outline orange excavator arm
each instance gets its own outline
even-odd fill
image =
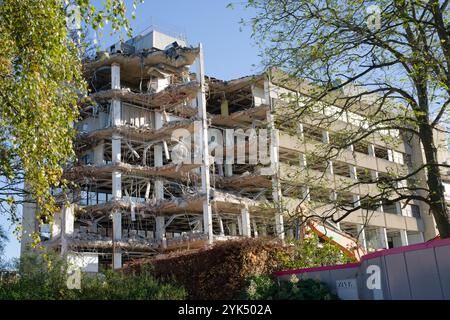
[[[352,237],[346,233],[338,229],[324,223],[318,219],[310,218],[307,223],[307,225],[311,231],[318,235],[319,237],[336,245],[346,254],[351,257],[357,259],[355,260],[360,261],[361,257],[367,253],[361,245],[359,245],[358,240]]]

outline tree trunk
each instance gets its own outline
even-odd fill
[[[441,238],[450,238],[450,214],[446,204],[444,189],[441,179],[441,174],[437,159],[437,150],[433,140],[433,128],[427,123],[422,123],[419,128],[427,165],[427,183],[430,194],[429,196],[430,200],[430,209],[434,217]]]

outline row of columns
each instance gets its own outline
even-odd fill
[[[233,236],[255,237],[256,238],[261,235],[262,236],[267,236],[267,230],[264,225],[260,225],[258,229],[255,219],[250,221],[250,217],[249,217],[243,208],[241,215],[237,216],[236,221],[228,224],[227,226],[229,230],[230,235]],[[224,232],[221,231],[221,235],[224,235]]]
[[[166,247],[165,226],[165,220],[164,216],[156,216],[155,221],[155,239],[161,243],[162,247]],[[122,193],[121,172],[115,170],[112,174],[112,195],[114,200],[118,201],[122,199]],[[113,211],[113,242],[122,240],[122,215],[120,211]],[[121,125],[121,100],[113,99],[111,103],[111,112],[112,126],[117,126]],[[121,162],[121,135],[112,135],[112,162],[117,163]],[[111,77],[112,89],[120,89],[120,64],[112,64],[111,71]],[[154,163],[155,167],[163,166],[163,145],[160,143],[154,146]],[[154,195],[157,200],[164,200],[164,186],[162,178],[154,180]],[[116,248],[113,243],[113,268],[117,269],[122,267],[122,255],[121,250]],[[163,125],[163,114],[155,111],[154,124],[155,129],[160,129]]]
[[[387,230],[385,227],[377,227],[376,232],[377,239],[380,248],[387,249],[389,248]],[[363,225],[357,225],[358,240],[361,245],[366,249],[368,248],[368,240],[366,235],[366,231]],[[409,242],[407,230],[403,229],[398,230],[400,237],[400,242],[401,246],[405,246],[409,245]],[[421,237],[423,242],[423,233],[418,233]]]

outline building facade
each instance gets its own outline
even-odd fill
[[[236,237],[294,237],[297,230],[289,219],[289,211],[297,209],[302,201],[314,204],[314,212],[321,212],[321,198],[332,196],[341,184],[360,179],[367,174],[377,177],[393,170],[408,170],[411,163],[422,163],[424,159],[420,145],[402,138],[393,147],[376,136],[371,136],[360,144],[342,152],[325,166],[308,160],[308,153],[322,144],[329,144],[332,134],[361,116],[347,113],[331,126],[323,128],[312,121],[299,122],[299,135],[293,135],[277,126],[275,117],[282,107],[283,94],[294,91],[276,80],[271,71],[226,82],[204,76],[202,47],[187,47],[186,41],[152,31],[124,42],[118,43],[85,64],[84,73],[91,90],[89,98],[80,102],[82,118],[76,125],[79,132],[75,144],[78,160],[67,167],[63,176],[75,184],[62,208],[50,226],[37,224],[34,204],[24,205],[22,251],[30,244],[32,232],[40,232],[44,245],[68,255],[87,271],[95,272],[108,267],[119,268],[129,260],[182,249],[189,249]],[[355,237],[368,251],[422,242],[436,236],[436,228],[425,204],[413,202],[405,206],[400,203],[379,206],[368,214],[359,209],[335,226]],[[369,185],[345,194],[356,204],[360,197],[371,192]],[[325,188],[317,190],[308,183],[320,177],[325,181]],[[447,157],[446,149],[441,156]]]

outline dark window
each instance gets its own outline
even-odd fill
[[[314,170],[316,170],[322,172],[326,172],[328,168],[328,163],[326,160],[322,159],[319,157],[313,157],[315,156],[308,155],[306,158],[307,169],[308,168]]]
[[[374,211],[378,211],[378,209],[380,206],[380,202],[373,199],[367,198],[360,200],[360,206],[363,210]]]
[[[377,147],[375,147],[375,156],[382,159],[389,160],[388,151],[388,150],[383,148]]]
[[[349,165],[345,163],[336,161],[337,162],[333,162],[333,171],[335,175],[337,175],[350,178],[352,177],[351,174]]]
[[[353,147],[354,147],[354,151],[359,152],[365,154],[369,154],[368,144],[360,141],[360,142],[355,143]]]
[[[385,199],[383,200],[382,201],[383,207],[383,211],[386,213],[394,214],[398,214],[397,210],[396,203],[393,202]]]
[[[415,205],[411,205],[411,210],[412,216],[416,218],[420,218],[420,210],[419,206]]]
[[[357,175],[358,180],[365,183],[371,182],[372,180],[371,170],[370,169],[357,167],[356,169]]]
[[[351,208],[355,206],[353,195],[349,193],[339,193],[338,191],[336,199],[337,205],[346,208]]]
[[[319,142],[323,142],[323,136],[322,131],[321,129],[307,126],[304,125],[303,128],[303,133],[305,140],[311,140]]]

